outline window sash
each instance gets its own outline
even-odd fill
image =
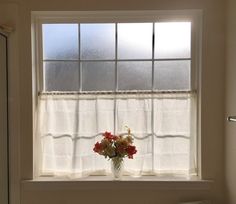
[[[141,23],[150,22],[184,22],[186,21],[191,22],[191,58],[184,58],[181,60],[191,60],[191,71],[190,90],[197,90],[198,84],[198,74],[197,69],[199,66],[199,62],[195,59],[200,57],[198,53],[199,49],[198,45],[199,43],[200,35],[197,29],[199,29],[199,20],[202,13],[198,10],[177,10],[175,11],[116,11],[86,12],[44,12],[32,12],[32,21],[34,26],[35,40],[35,50],[37,73],[37,88],[38,92],[43,91],[43,63],[42,40],[42,24],[70,23],[78,23],[76,24],[85,23],[133,23],[137,22]],[[182,59],[154,59],[154,55],[150,61],[163,61],[180,60]],[[148,61],[147,59],[143,60],[141,59],[132,61]],[[81,62],[86,60],[77,59]],[[117,59],[117,55],[114,61],[114,63]],[[118,60],[121,61],[127,61],[125,60]]]

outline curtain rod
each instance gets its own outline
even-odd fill
[[[80,92],[76,91],[51,91],[39,92],[38,95],[89,95],[93,94],[104,95],[111,95],[128,94],[185,94],[196,93],[196,91],[194,90],[190,90],[182,91],[184,90],[178,91],[137,91],[133,90],[135,91],[115,91],[117,92],[111,91],[84,91]]]

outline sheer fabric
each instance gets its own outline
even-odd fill
[[[36,159],[35,165],[38,175],[51,175],[58,176],[62,175],[78,177],[92,175],[108,175],[110,172],[110,162],[103,157],[93,152],[93,147],[96,142],[101,140],[103,132],[108,131],[118,134],[126,133],[125,125],[130,126],[134,139],[134,144],[137,148],[138,152],[134,155],[134,159],[125,159],[125,173],[130,175],[137,176],[148,174],[160,175],[164,173],[173,174],[183,174],[188,175],[195,172],[196,164],[195,154],[196,138],[196,123],[195,104],[194,94],[140,94],[136,95],[43,95],[39,96],[37,130],[35,139]]]

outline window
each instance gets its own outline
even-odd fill
[[[64,18],[57,16],[48,18],[38,15],[35,21],[37,72],[37,81],[39,94],[38,99],[37,133],[35,137],[36,168],[40,175],[68,175],[80,176],[109,174],[110,164],[103,158],[93,153],[92,149],[96,141],[101,139],[103,132],[110,131],[116,134],[124,134],[126,125],[131,128],[134,139],[138,152],[133,160],[125,160],[125,171],[127,175],[135,176],[148,175],[190,175],[197,174],[197,155],[196,151],[197,141],[196,133],[197,121],[197,73],[199,62],[197,58],[197,35],[193,33],[193,25],[196,19],[191,15],[181,15],[177,17],[167,12],[164,16],[156,12],[147,12],[147,16],[138,12],[117,14],[100,12],[96,14],[70,15]]]

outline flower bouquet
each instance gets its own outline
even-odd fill
[[[111,164],[111,168],[113,175],[115,179],[119,179],[122,175],[122,173],[124,158],[127,157],[130,159],[133,159],[133,155],[137,153],[136,147],[133,145],[133,139],[130,133],[130,129],[128,127],[128,134],[126,135],[113,135],[109,132],[105,132],[103,135],[103,139],[99,142],[96,143],[93,149],[93,151],[105,157],[106,158],[111,159],[112,163]]]

